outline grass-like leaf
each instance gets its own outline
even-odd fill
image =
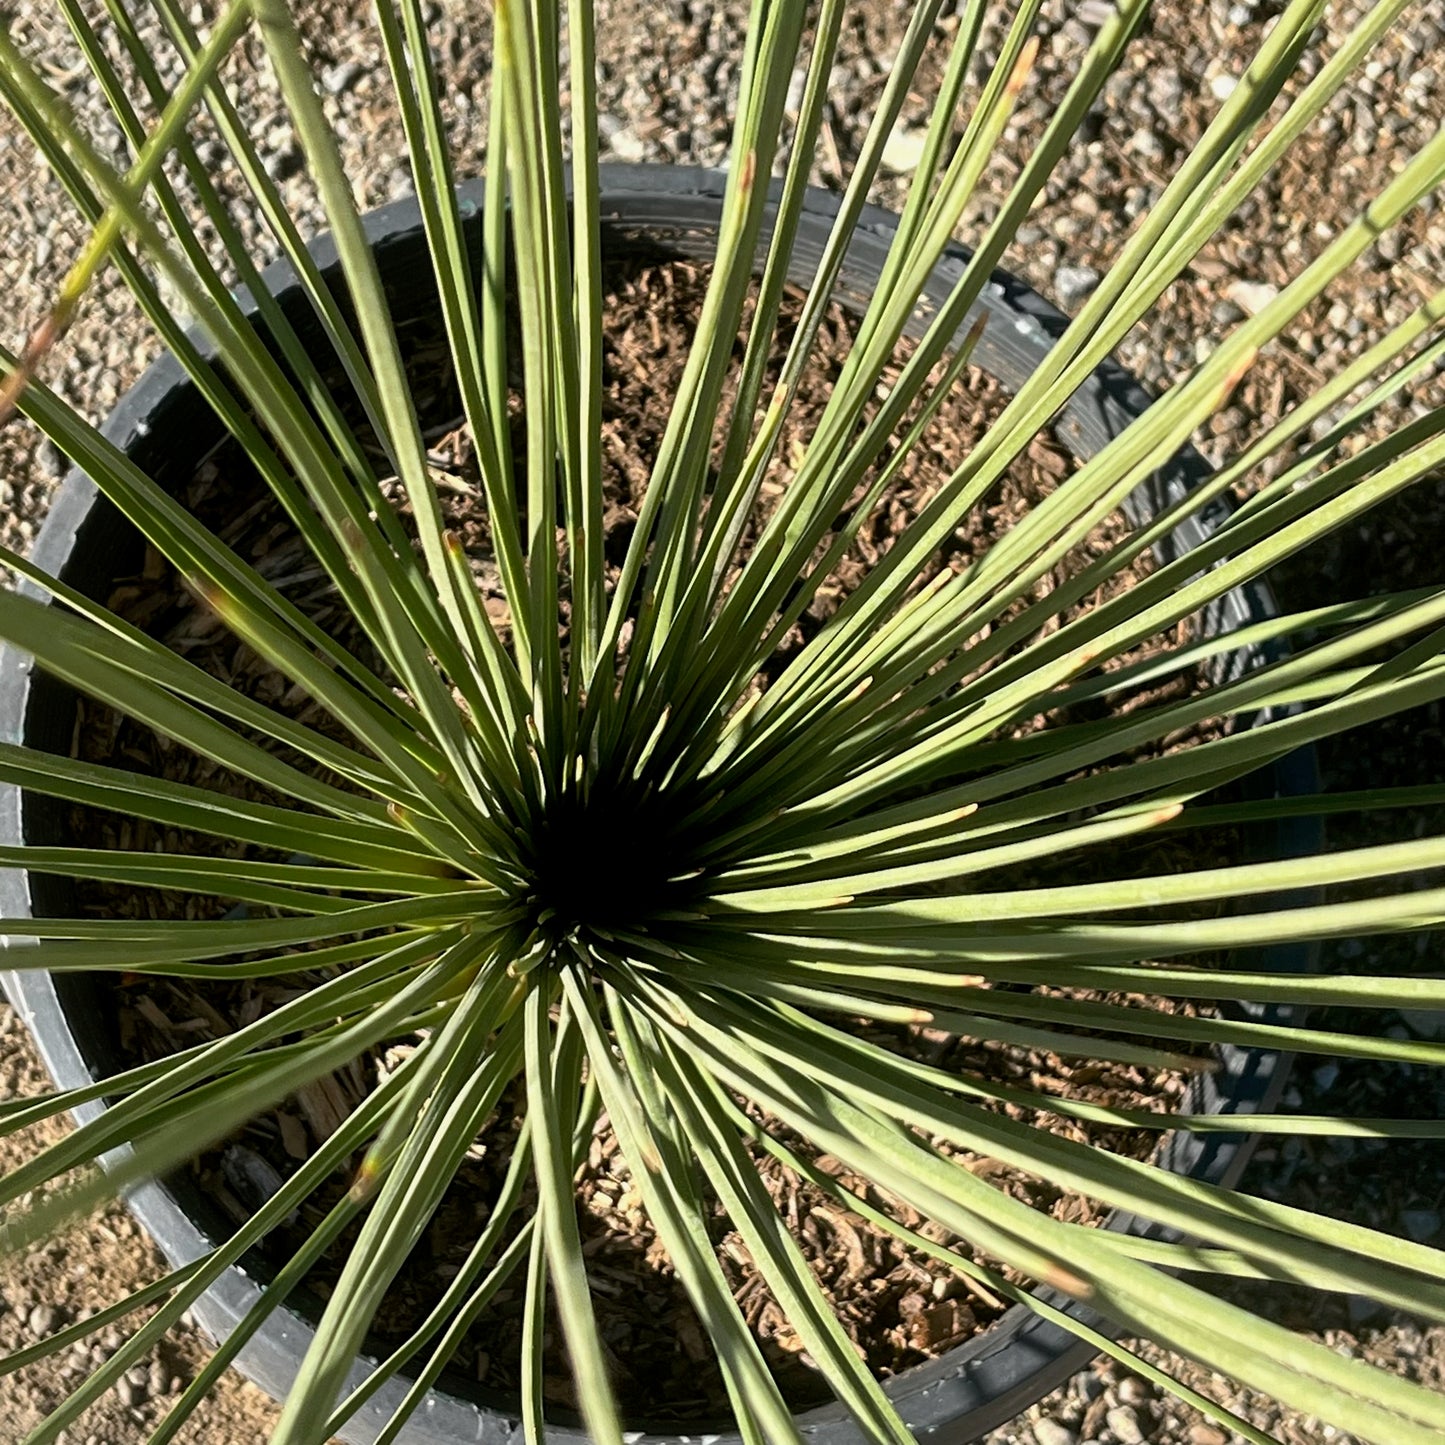
[[[1180,626],[1445,465],[1445,409],[1386,424],[1445,355],[1445,291],[1437,291],[1237,449],[1202,485],[1125,527],[1063,581],[1054,574],[1223,407],[1266,350],[1445,181],[1445,134],[1423,144],[1269,301],[967,564],[932,575],[938,552],[1377,52],[1407,0],[1379,0],[1327,56],[1316,53],[1323,0],[1291,0],[1091,294],[916,517],[797,646],[802,629],[995,337],[989,282],[1147,20],[1148,0],[1123,0],[1103,21],[946,292],[935,281],[1042,59],[1038,0],[1014,6],[985,65],[983,0],[941,24],[937,0],[913,6],[795,316],[786,311],[849,0],[758,0],[749,15],[712,268],[629,540],[607,545],[606,259],[593,4],[499,0],[481,215],[456,193],[445,70],[420,0],[379,0],[376,49],[399,110],[430,274],[505,609],[481,596],[465,533],[449,525],[400,328],[288,0],[233,0],[204,34],[174,0],[154,0],[170,56],[117,4],[103,28],[74,0],[59,5],[123,144],[116,164],[9,32],[0,28],[0,93],[75,204],[83,241],[48,320],[0,363],[0,411],[19,410],[81,468],[290,702],[249,695],[98,600],[112,589],[3,553],[28,595],[0,594],[0,639],[55,680],[198,762],[197,783],[0,741],[0,783],[149,829],[110,849],[83,835],[6,842],[0,866],[147,892],[137,909],[0,920],[13,970],[278,988],[280,1001],[175,1054],[0,1108],[7,1134],[103,1099],[108,1107],[0,1181],[8,1246],[22,1248],[110,1191],[169,1171],[296,1092],[404,1041],[365,1099],[243,1226],[202,1257],[0,1364],[30,1367],[112,1325],[131,1333],[27,1439],[53,1443],[257,1240],[330,1191],[288,1241],[280,1271],[150,1437],[173,1441],[226,1367],[318,1267],[333,1269],[329,1298],[273,1439],[320,1445],[388,1387],[402,1386],[379,1440],[396,1441],[502,1289],[519,1301],[516,1419],[540,1443],[564,1366],[591,1439],[627,1439],[576,1186],[605,1130],[717,1360],[719,1388],[747,1445],[803,1438],[716,1246],[730,1228],[825,1384],[869,1440],[903,1445],[912,1426],[854,1347],[758,1167],[781,1169],[990,1303],[1032,1308],[1256,1443],[1269,1438],[1112,1339],[1131,1330],[1378,1445],[1427,1445],[1445,1430],[1439,1397],[1221,1300],[1198,1282],[1235,1277],[1366,1296],[1434,1322],[1445,1319],[1445,1256],[1437,1249],[1109,1152],[1092,1131],[1437,1140],[1439,1120],[1171,1112],[1079,1093],[1072,1078],[1000,1077],[917,1050],[917,1033],[1094,1065],[1199,1077],[1241,1048],[1440,1068],[1445,1045],[1357,1022],[1445,1004],[1445,982],[1392,967],[1275,972],[1261,948],[1432,928],[1445,916],[1445,845],[1429,828],[1263,861],[1241,850],[1284,819],[1437,807],[1445,791],[1381,786],[1279,800],[1239,792],[1293,750],[1445,697],[1445,590],[1415,586],[1255,617],[1232,633],[1180,637]],[[43,379],[58,338],[111,266],[238,448],[346,620],[322,622],[73,410]],[[489,1213],[455,1275],[363,1381],[346,1385],[373,1320],[496,1112],[521,1113]],[[924,74],[938,77],[912,183],[828,394],[791,451],[805,380],[892,136]],[[336,266],[318,267],[224,80],[241,45],[265,53],[335,242]],[[1158,1226],[1149,1237],[1062,1222],[966,1167],[977,1157]],[[203,106],[243,193],[296,275],[296,306],[266,292],[244,220],[196,140]],[[1244,500],[1187,553],[1176,538],[1229,494]],[[1088,1321],[1021,1280],[1049,1285],[1097,1312]]]

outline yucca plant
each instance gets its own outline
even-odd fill
[[[602,282],[592,7],[497,3],[482,267],[467,249],[422,0],[378,0],[379,45],[394,83],[507,612],[489,611],[442,511],[402,346],[286,0],[232,0],[201,37],[177,0],[151,6],[184,80],[163,83],[154,32],[116,3],[103,41],[76,0],[59,0],[134,157],[123,174],[82,131],[24,51],[0,31],[0,89],[92,229],[48,322],[5,361],[4,397],[86,472],[234,635],[317,705],[317,727],[252,701],[18,555],[3,560],[54,600],[0,594],[0,636],[46,671],[250,785],[216,792],[2,744],[0,779],[226,845],[223,854],[16,846],[9,866],[225,900],[215,919],[6,918],[10,967],[162,978],[305,980],[284,1003],[216,1039],[85,1088],[0,1105],[6,1131],[105,1097],[111,1106],[0,1185],[13,1248],[114,1191],[174,1168],[306,1085],[399,1038],[412,1048],[246,1225],[199,1260],[7,1360],[18,1369],[116,1325],[130,1336],[27,1441],[54,1441],[238,1259],[343,1169],[352,1181],[153,1435],[169,1441],[242,1345],[344,1233],[351,1248],[273,1437],[281,1445],[324,1442],[399,1371],[414,1382],[380,1438],[394,1440],[479,1312],[509,1283],[524,1296],[520,1413],[528,1439],[544,1439],[543,1336],[552,1302],[587,1430],[599,1445],[623,1440],[579,1232],[573,1173],[603,1110],[662,1249],[711,1341],[743,1440],[802,1438],[715,1253],[719,1216],[736,1232],[826,1384],[873,1441],[912,1438],[841,1328],[758,1173],[768,1155],[883,1232],[1076,1332],[1255,1442],[1270,1438],[1132,1353],[1108,1331],[1149,1338],[1378,1445],[1445,1439],[1445,1400],[1220,1299],[1208,1280],[1233,1275],[1345,1292],[1445,1321],[1445,1255],[1424,1245],[1180,1176],[1025,1122],[1025,1109],[1113,1127],[1260,1134],[1440,1137],[1438,1122],[1132,1112],[928,1063],[859,1029],[859,1020],[1150,1067],[1207,1068],[1178,1049],[1227,1044],[1439,1066],[1445,1047],[1306,1020],[1304,1007],[1436,1009],[1445,983],[1428,977],[1276,973],[1252,964],[1261,945],[1432,927],[1445,909],[1443,838],[1204,868],[1179,866],[1190,839],[1227,824],[1424,801],[1418,789],[1252,803],[1229,789],[1310,742],[1445,695],[1445,587],[1345,600],[1130,663],[1131,651],[1380,502],[1441,472],[1445,411],[1381,429],[1380,410],[1441,358],[1445,290],[1240,449],[1214,477],[1050,592],[1036,585],[1223,405],[1262,349],[1445,179],[1445,134],[1411,157],[1275,298],[1226,333],[1193,372],[965,568],[929,571],[938,549],[1362,65],[1405,7],[1382,0],[1303,85],[1293,81],[1324,4],[1295,0],[1065,333],[925,508],[810,640],[770,665],[969,363],[967,316],[1147,13],[1141,0],[1108,13],[1052,121],[898,376],[883,380],[1032,70],[1037,0],[1014,13],[998,60],[975,86],[982,0],[960,9],[927,136],[881,277],[809,441],[778,469],[777,445],[883,150],[936,28],[938,0],[918,2],[786,348],[775,339],[845,0],[757,0],[743,62],[720,238],[690,356],[620,569],[605,561],[601,435]],[[44,385],[46,358],[100,267],[113,265],[272,492],[367,646],[339,642]],[[465,1264],[413,1336],[347,1394],[344,1385],[373,1320],[483,1125],[513,1095],[525,1111],[504,1181]],[[217,74],[248,34],[262,40],[337,243],[349,305],[325,285]],[[201,106],[301,284],[360,407],[356,421],[264,288],[188,130]],[[1167,1227],[1154,1238],[1056,1221],[961,1165],[965,1150]],[[1273,661],[1179,700],[1058,724],[1065,708],[1265,642]],[[1230,492],[1249,498],[1199,548],[1118,593],[1100,590],[1174,529]],[[1174,866],[1130,877],[1125,841],[1168,831]],[[1030,1292],[1032,1280],[1090,1304],[1105,1330]],[[1240,1021],[1211,1002],[1291,1005],[1279,1022]],[[865,1200],[816,1162],[825,1153],[879,1189]],[[266,337],[230,295],[234,279],[250,284]],[[1208,718],[1225,724],[1190,746],[1160,746]],[[84,1168],[123,1143],[134,1147],[102,1175]],[[763,480],[787,482],[759,520]],[[197,216],[228,256],[213,265]]]

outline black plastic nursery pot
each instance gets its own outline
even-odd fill
[[[1063,1329],[1017,1306],[992,1327],[951,1351],[886,1383],[901,1415],[921,1441],[962,1443],[1015,1416],[1087,1362],[1094,1350]],[[709,260],[714,253],[724,191],[723,175],[698,169],[616,166],[601,169],[604,255]],[[108,418],[104,433],[161,484],[179,490],[221,439],[222,427],[177,363],[170,356],[153,365]],[[59,1088],[84,1086],[119,1068],[97,985],[83,976],[11,971],[4,982]],[[31,555],[38,564],[95,599],[137,568],[141,542],[86,476],[74,470],[61,486]],[[1066,319],[1030,288],[1000,270],[990,281],[976,308],[990,316],[972,360],[1009,390],[1015,390],[1041,361]],[[76,714],[73,694],[31,668],[30,659],[5,648],[0,651],[0,737],[41,750],[68,753]],[[458,1384],[433,1394],[400,1437],[404,1445],[497,1445],[519,1438],[515,1403]],[[419,210],[407,200],[373,213],[366,222],[396,317],[437,309]],[[1117,365],[1105,362],[1073,397],[1053,425],[1057,439],[1083,459],[1097,452],[1150,404],[1150,396]],[[214,1205],[180,1180],[139,1186],[127,1196],[131,1211],[175,1266],[207,1253],[222,1227]],[[1192,1112],[1243,1113],[1271,1108],[1283,1084],[1285,1059],[1276,1053],[1224,1048],[1214,1073],[1197,1075],[1182,1108]],[[252,1340],[238,1359],[241,1370],[274,1397],[284,1397],[314,1332],[309,1318],[282,1308]],[[873,290],[896,219],[870,207],[853,240],[835,294],[842,307],[860,313]],[[1172,1136],[1161,1144],[1162,1160],[1177,1171],[1227,1186],[1239,1178],[1248,1148],[1243,1136]],[[0,794],[0,835],[5,843],[63,843],[59,808],[7,785]],[[238,1266],[222,1277],[193,1312],[211,1336],[223,1339],[258,1297],[261,1273]],[[1202,456],[1185,449],[1124,504],[1134,522],[1154,515],[1209,475]],[[13,871],[0,875],[0,916],[65,915],[68,884]],[[814,191],[808,197],[792,261],[791,280],[805,286],[816,271],[837,207],[837,198]],[[1223,597],[1200,619],[1200,632],[1213,637],[1274,613],[1268,588],[1255,582]],[[272,266],[265,278],[304,340],[325,346],[289,265]],[[839,1407],[824,1407],[799,1417],[803,1437],[832,1445],[865,1445],[864,1436]],[[346,1426],[344,1440],[368,1445],[399,1403],[407,1382],[392,1380]],[[1264,796],[1313,790],[1313,755],[1301,752],[1279,762],[1253,785]],[[1159,546],[1159,561],[1169,561],[1199,544],[1228,512],[1218,502],[1182,525]],[[1275,857],[1302,853],[1314,845],[1311,824],[1281,822],[1261,846]],[[969,256],[956,246],[935,270],[927,291],[934,306],[944,300]],[[1260,650],[1243,647],[1219,655],[1213,681],[1224,682],[1266,660]],[[732,1432],[662,1433],[642,1430],[628,1436],[642,1445],[699,1441],[735,1445]],[[480,251],[481,184],[461,190],[474,255]],[[1285,973],[1306,967],[1307,948],[1271,950],[1263,964]],[[324,271],[340,286],[335,249],[325,237],[312,248]],[[1082,1305],[1049,1296],[1081,1319],[1108,1329]],[[554,1438],[579,1445],[587,1438],[577,1427],[558,1425]],[[1110,1228],[1142,1228],[1139,1222],[1115,1215]],[[76,1112],[84,1120],[104,1110],[99,1102]],[[371,1362],[359,1359],[351,1382],[363,1378]],[[1282,1013],[1251,1007],[1254,1018],[1283,1017]]]

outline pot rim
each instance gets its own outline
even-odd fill
[[[1017,1415],[1094,1358],[1094,1347],[1017,1304],[992,1326],[953,1350],[884,1382],[910,1429],[939,1445],[969,1440]],[[605,165],[600,168],[603,250],[649,249],[655,255],[710,258],[727,174],[691,166]],[[1013,391],[1066,326],[1068,318],[1016,278],[996,270],[955,338],[961,340],[979,310],[997,315],[978,344],[974,360]],[[1097,367],[1052,425],[1057,437],[1080,456],[1088,456],[1152,403],[1145,389],[1112,359]],[[94,1080],[49,973],[11,970],[0,976],[58,1088],[78,1087]],[[521,1438],[516,1414],[435,1390],[399,1436],[399,1445],[501,1445]],[[1220,1049],[1221,1069],[1194,1082],[1197,1108],[1206,1112],[1267,1112],[1282,1090],[1289,1060],[1281,1052]],[[313,1332],[312,1324],[282,1305],[250,1340],[235,1364],[276,1400],[285,1397]],[[101,432],[127,452],[149,435],[153,416],[194,388],[177,361],[169,353],[150,366],[109,415]],[[189,1262],[213,1246],[167,1186],[151,1181],[126,1192],[127,1206],[175,1267]],[[32,560],[55,575],[66,567],[99,494],[92,479],[74,468],[66,475],[31,550]],[[1197,1178],[1232,1186],[1245,1166],[1252,1136],[1170,1134],[1160,1143],[1159,1162]],[[851,243],[834,296],[849,310],[864,302],[897,224],[897,216],[869,205]],[[366,214],[364,223],[382,272],[424,242],[419,204],[409,197]],[[213,1338],[224,1339],[259,1296],[260,1284],[243,1266],[233,1266],[197,1304],[192,1313]],[[1134,515],[1152,514],[1211,474],[1200,454],[1187,447],[1125,502]],[[0,644],[0,739],[23,742],[31,698],[29,657]],[[803,282],[815,270],[840,200],[828,192],[809,189],[789,275]],[[1277,613],[1269,588],[1257,578],[1205,610],[1202,627],[1209,636]],[[401,1400],[407,1382],[392,1378],[350,1421],[340,1436],[356,1445],[369,1445]],[[866,1445],[865,1437],[841,1406],[830,1404],[799,1416],[801,1434],[837,1445]],[[1305,748],[1264,772],[1265,796],[1305,793],[1316,788],[1313,753]],[[1231,512],[1217,500],[1170,535],[1156,551],[1171,560],[1201,543]],[[735,1432],[628,1432],[631,1445],[741,1445]],[[21,869],[0,870],[0,916],[30,917],[31,880]],[[1318,823],[1295,818],[1277,824],[1273,856],[1297,855],[1317,846]],[[0,842],[24,842],[23,789],[0,784]],[[954,244],[932,275],[925,295],[935,308],[945,298],[971,255]],[[1303,945],[1263,950],[1259,965],[1285,973],[1307,970],[1315,949]],[[278,300],[300,300],[295,273],[284,260],[266,268],[262,278]],[[473,235],[479,230],[483,182],[458,187],[463,217]],[[1107,1333],[1110,1326],[1076,1302],[1044,1289],[1037,1294]],[[1232,677],[1276,655],[1253,647],[1223,659]],[[1174,1233],[1116,1212],[1107,1226],[1169,1239]],[[338,255],[328,235],[308,247],[322,270],[334,274]],[[562,1424],[548,1429],[559,1445],[586,1445],[584,1430]],[[345,1391],[362,1381],[376,1361],[362,1355],[348,1378]],[[106,1107],[99,1100],[74,1111],[79,1123],[98,1117]],[[1289,1019],[1288,1009],[1250,1009],[1261,1019]],[[107,1166],[128,1156],[123,1145],[104,1157]],[[908,334],[920,336],[927,317],[915,317]],[[44,601],[41,589],[23,582],[20,591]],[[256,307],[244,289],[238,294],[249,315]],[[23,947],[34,940],[6,938],[5,947]]]

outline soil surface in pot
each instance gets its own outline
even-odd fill
[[[726,1394],[703,1333],[650,1228],[604,1117],[596,1130],[578,1186],[579,1210],[603,1337],[626,1416],[670,1426],[726,1417]],[[923,1253],[902,1245],[759,1152],[758,1169],[855,1343],[877,1374],[887,1377],[957,1345],[1001,1315],[1005,1303]],[[608,278],[604,455],[608,567],[616,576],[686,357],[706,279],[700,268],[682,263],[613,267]],[[266,1114],[191,1166],[201,1190],[240,1222],[336,1125],[415,1041],[399,1039]],[[1074,1060],[918,1027],[884,1029],[852,1020],[856,1032],[952,1072],[973,1073],[1106,1105],[1169,1112],[1185,1092],[1185,1074]],[[190,508],[325,627],[366,653],[326,579],[235,448],[227,444],[198,468],[185,497]],[[991,379],[972,368],[940,413],[885,501],[783,645],[784,654],[801,647],[918,513],[1008,399]],[[516,1128],[510,1095],[483,1134],[377,1318],[375,1347],[394,1347],[426,1313],[470,1249],[504,1170]],[[343,737],[319,709],[235,640],[152,552],[139,574],[123,580],[110,600],[116,610],[241,690]],[[185,980],[117,983],[117,1043],[124,1058],[148,1060],[232,1031],[317,980],[297,976],[221,986]],[[714,1231],[723,1269],[791,1404],[800,1409],[829,1397],[737,1235],[718,1216]],[[80,705],[76,734],[78,755],[194,784],[265,796],[104,707]],[[933,565],[959,570],[1074,471],[1074,459],[1046,433],[1034,441],[998,490],[950,540]],[[463,539],[490,613],[505,630],[507,617],[467,434],[462,429],[436,437],[433,453],[449,524]],[[776,504],[848,351],[851,323],[836,311],[827,317],[752,527]],[[1121,846],[1105,859],[1076,856],[1006,880],[1022,886],[1230,861],[1234,839],[1214,838],[1209,855],[1161,835]],[[519,1278],[472,1331],[455,1360],[455,1378],[514,1395],[523,1289]],[[216,852],[224,847],[132,820],[76,809],[73,840],[86,845]],[[86,911],[173,917],[216,916],[228,906],[215,900],[84,883],[77,888]],[[1104,1213],[1094,1202],[988,1160],[960,1154],[964,1166],[1061,1220],[1099,1223]],[[443,417],[456,411],[439,337],[420,326],[406,345],[423,413]],[[1106,1130],[1038,1111],[1030,1122],[1135,1157],[1148,1157],[1157,1137],[1153,1132]],[[340,1171],[291,1226],[276,1231],[263,1250],[272,1265],[283,1262],[351,1181]],[[885,1192],[823,1156],[818,1166],[938,1244],[969,1248],[908,1211]],[[1035,591],[1039,597],[1125,536],[1129,524],[1117,516],[1105,522]],[[1109,703],[1127,710],[1176,699],[1202,682],[1188,673]],[[574,1403],[554,1321],[546,1394],[559,1407]],[[350,1236],[315,1270],[308,1289],[324,1299],[339,1273]],[[1145,557],[1089,603],[1129,586],[1150,569]],[[1179,747],[1211,734],[1202,730],[1161,744]],[[1147,650],[1186,640],[1185,627]],[[1066,721],[1102,716],[1098,704]],[[1022,730],[1066,719],[1034,718]]]

